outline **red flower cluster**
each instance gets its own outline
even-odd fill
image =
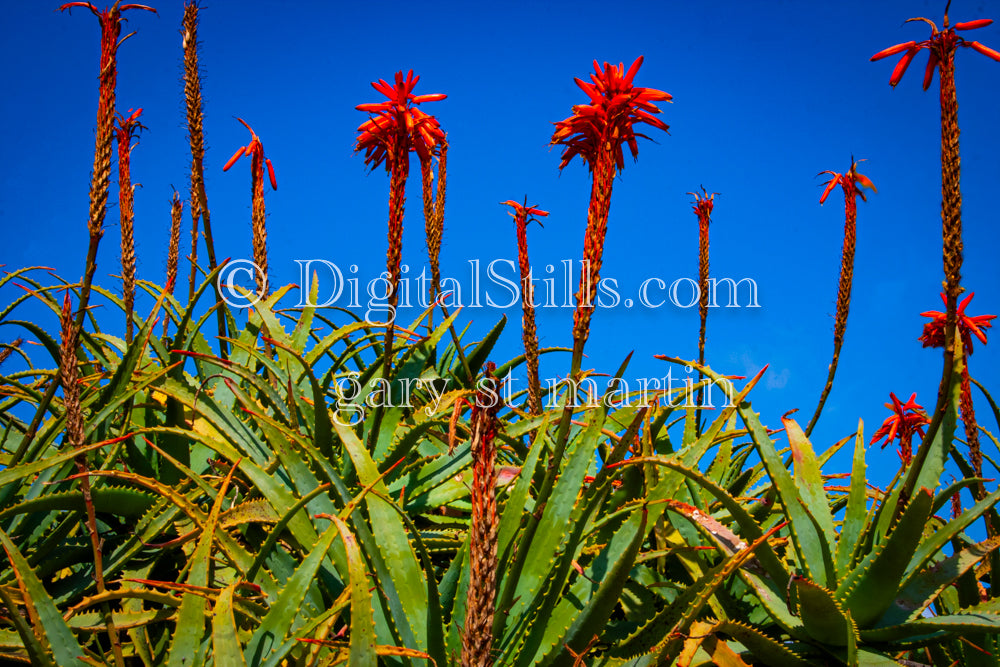
[[[445,143],[445,136],[436,119],[411,105],[447,99],[445,94],[412,95],[412,91],[420,77],[414,77],[412,68],[404,79],[402,71],[396,72],[394,86],[381,79],[371,84],[375,90],[385,95],[389,99],[383,102],[357,105],[356,109],[373,115],[357,129],[360,133],[354,151],[366,150],[365,163],[374,169],[385,161],[387,156],[414,150],[422,161],[428,159],[436,145]],[[390,170],[388,162],[385,169]]]
[[[875,54],[870,60],[875,61],[901,53],[903,54],[893,71],[890,80],[890,85],[896,87],[910,64],[919,51],[926,48],[930,53],[922,88],[927,91],[932,81],[935,68],[942,61],[949,62],[947,55],[954,51],[957,46],[970,47],[982,54],[1000,62],[1000,53],[976,41],[966,41],[954,33],[958,31],[970,30],[988,26],[993,23],[992,19],[982,19],[973,21],[956,23],[953,27],[947,27],[947,16],[944,31],[939,31],[934,23],[927,18],[911,18],[906,21],[924,21],[932,27],[932,35],[930,39],[919,42],[911,41],[895,45]]]
[[[710,218],[714,207],[714,196],[719,193],[708,193],[702,185],[702,193],[692,192],[686,193],[695,197],[692,209],[698,218],[700,223],[703,220],[707,222]]]
[[[957,327],[963,341],[965,355],[971,355],[973,351],[972,335],[975,335],[984,345],[988,342],[984,329],[992,328],[992,321],[997,315],[989,315],[969,316],[965,314],[965,310],[975,293],[970,293],[958,306],[956,316]],[[932,318],[930,322],[925,323],[923,332],[918,340],[922,341],[924,347],[943,347],[945,343],[945,332],[946,314],[938,311],[925,311],[920,316]],[[941,298],[946,302],[945,294],[941,292]]]
[[[222,171],[227,171],[241,156],[251,156],[254,165],[266,164],[268,172],[269,179],[273,189],[277,190],[275,173],[270,159],[264,157],[264,150],[261,142],[252,128],[242,118],[237,118],[251,133],[251,140],[248,145],[240,148],[236,152],[224,166]]]
[[[909,463],[911,456],[911,442],[914,434],[924,435],[923,427],[931,422],[921,406],[915,403],[915,393],[913,393],[905,404],[901,403],[894,393],[890,393],[891,403],[885,403],[886,407],[893,411],[892,415],[885,419],[881,427],[876,431],[871,440],[871,445],[884,438],[883,449],[897,437],[900,441],[900,456],[904,463]]]
[[[515,220],[523,218],[526,223],[533,221],[540,223],[535,216],[543,217],[547,217],[550,213],[532,206],[528,206],[525,199],[524,205],[512,200],[501,201],[501,205],[507,205],[512,207],[514,211],[509,213]]]
[[[825,189],[820,199],[820,203],[823,204],[830,193],[838,184],[842,186],[845,192],[849,195],[853,194],[861,197],[862,201],[866,201],[866,197],[863,189],[856,187],[859,185],[877,192],[876,188],[870,179],[856,171],[857,163],[852,158],[852,163],[849,170],[846,174],[842,174],[828,170],[820,172],[820,175],[827,174],[832,177],[825,183]]]
[[[594,60],[595,74],[591,74],[592,84],[575,77],[575,83],[590,97],[590,104],[573,106],[573,115],[555,124],[556,128],[550,144],[566,146],[559,169],[564,167],[578,154],[593,172],[598,152],[604,147],[614,152],[618,170],[624,169],[623,144],[627,143],[634,159],[638,153],[637,137],[649,138],[634,131],[633,124],[645,123],[666,132],[670,127],[653,115],[662,112],[653,102],[672,101],[672,96],[665,92],[650,88],[635,87],[632,82],[644,59],[640,55],[626,73],[622,63],[615,67],[606,62],[603,69]]]

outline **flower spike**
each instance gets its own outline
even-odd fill
[[[574,157],[580,156],[593,171],[598,150],[609,145],[614,154],[618,171],[624,169],[623,145],[627,144],[634,159],[638,156],[637,137],[649,138],[635,132],[633,126],[638,123],[644,123],[667,132],[670,127],[654,115],[661,112],[654,102],[672,102],[672,95],[661,90],[633,86],[632,82],[643,61],[640,55],[625,73],[623,65],[613,66],[606,62],[603,68],[594,60],[595,74],[590,74],[591,84],[576,78],[575,82],[589,97],[591,103],[572,107],[573,115],[562,121],[555,123],[556,129],[550,141],[551,145],[565,146],[560,169],[564,168]]]

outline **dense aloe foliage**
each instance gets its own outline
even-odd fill
[[[173,196],[166,284],[136,278],[130,155],[137,126],[119,133],[123,279],[94,277],[110,182],[120,11],[149,8],[74,2],[63,7],[91,10],[101,25],[101,75],[88,239],[83,279],[70,283],[42,267],[23,267],[0,276],[0,356],[0,662],[51,666],[334,665],[619,666],[1000,665],[1000,601],[991,578],[1000,565],[1000,492],[994,479],[1000,409],[970,370],[973,336],[985,345],[994,315],[966,315],[971,295],[960,303],[961,236],[953,62],[956,44],[1000,60],[1000,54],[953,33],[990,25],[982,20],[934,31],[931,42],[899,44],[875,56],[905,53],[893,85],[921,47],[933,51],[924,88],[941,67],[943,142],[944,222],[945,312],[928,311],[922,343],[945,349],[940,395],[932,411],[892,395],[891,415],[878,430],[856,421],[840,424],[841,439],[822,452],[809,437],[831,389],[845,333],[853,279],[857,184],[875,189],[854,167],[830,180],[822,199],[839,183],[845,191],[846,220],[833,361],[818,407],[804,430],[791,413],[769,421],[753,409],[753,393],[767,369],[750,378],[724,374],[706,351],[707,297],[700,302],[699,361],[663,356],[641,362],[696,371],[699,380],[657,392],[626,390],[626,355],[603,396],[582,391],[597,374],[585,358],[614,182],[624,167],[624,149],[638,158],[637,124],[667,130],[657,115],[672,95],[633,83],[643,62],[600,66],[579,86],[589,99],[558,124],[550,142],[563,148],[561,169],[579,156],[592,174],[582,270],[568,347],[538,348],[526,227],[549,212],[511,200],[525,301],[520,333],[501,317],[481,340],[470,339],[466,315],[450,311],[438,264],[443,232],[448,139],[439,122],[419,108],[446,95],[414,95],[414,72],[372,84],[388,101],[365,104],[355,150],[389,175],[387,303],[397,305],[410,152],[419,157],[433,304],[407,322],[402,307],[388,323],[374,324],[348,309],[314,307],[292,298],[296,285],[268,285],[264,172],[276,190],[276,172],[256,133],[226,164],[251,156],[252,247],[258,269],[252,309],[234,310],[222,297],[227,260],[216,261],[205,185],[196,3],[186,3],[183,23],[186,107],[192,158],[188,201],[193,225],[189,291],[177,297],[182,199]],[[880,439],[899,446],[900,467],[888,484],[876,485],[867,471],[866,449]],[[709,281],[709,228],[715,193],[696,196],[700,285]],[[538,360],[555,352],[568,366],[566,380],[544,396]],[[498,340],[523,333],[524,355],[502,360]],[[527,370],[527,389],[517,393],[505,377]],[[977,397],[992,426],[976,423],[972,385]],[[726,398],[709,411],[701,401],[712,394]],[[207,268],[197,264],[201,238],[208,252]]]

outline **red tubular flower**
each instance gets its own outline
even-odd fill
[[[259,169],[262,180],[263,176],[263,165],[266,164],[268,170],[269,180],[274,190],[277,190],[275,173],[270,159],[265,158],[262,143],[252,128],[241,118],[236,119],[245,126],[251,134],[251,140],[247,145],[240,148],[236,152],[223,167],[223,171],[228,171],[242,156],[251,156],[253,168],[255,174]]]
[[[934,70],[943,62],[950,63],[957,46],[970,47],[978,52],[1000,62],[1000,53],[977,42],[967,41],[955,34],[956,31],[965,31],[989,26],[994,22],[991,18],[957,23],[949,29],[946,15],[943,30],[939,31],[935,23],[923,17],[909,19],[905,22],[922,21],[931,26],[933,36],[920,42],[911,41],[895,45],[873,55],[870,60],[875,61],[904,52],[903,56],[898,62],[890,78],[890,84],[895,88],[919,50],[928,49],[930,54],[923,82],[924,91],[928,89],[933,79]]]
[[[977,477],[982,477],[982,459],[971,389],[971,378],[967,362],[961,368],[960,398],[959,407],[965,427],[967,442],[970,454],[970,462]],[[973,353],[973,334],[985,345],[988,341],[984,330],[992,327],[992,320],[997,316],[991,315],[968,316],[965,311],[975,293],[970,293],[958,306],[955,313],[956,329],[963,342],[963,350],[966,357]],[[925,347],[944,347],[946,343],[945,333],[947,329],[947,313],[936,311],[925,311],[922,316],[932,318],[925,325],[920,339]],[[981,484],[974,494],[979,499],[985,495],[985,489]],[[947,296],[942,292],[942,299],[947,306]]]
[[[668,126],[653,115],[661,112],[654,102],[672,101],[672,95],[659,90],[633,86],[633,80],[644,59],[640,55],[626,72],[622,63],[615,67],[606,62],[603,69],[594,60],[595,74],[591,75],[591,84],[575,78],[576,83],[590,98],[589,104],[573,106],[573,115],[555,124],[556,129],[549,143],[564,146],[560,170],[578,155],[584,160],[593,176],[581,275],[573,326],[574,348],[571,374],[576,374],[580,369],[584,346],[589,335],[590,322],[598,284],[613,183],[616,173],[624,168],[623,146],[627,143],[634,159],[638,156],[637,137],[649,138],[634,131],[634,124],[644,123],[667,132]]]
[[[958,306],[956,315],[958,328],[964,344],[964,351],[967,356],[973,353],[973,335],[985,345],[988,341],[984,329],[992,328],[992,321],[997,315],[988,315],[970,316],[965,314],[965,310],[975,293],[970,293]],[[932,318],[924,326],[923,333],[918,339],[923,343],[923,347],[943,347],[945,343],[945,330],[946,314],[938,311],[925,311],[920,316]],[[946,295],[942,292],[941,299],[946,302]]]
[[[275,173],[271,161],[265,157],[262,143],[252,128],[241,118],[236,119],[251,132],[251,142],[237,150],[224,166],[222,171],[227,171],[243,156],[251,156],[252,236],[254,262],[259,270],[255,275],[258,295],[266,297],[268,278],[268,272],[266,224],[263,177],[265,163],[267,168],[270,183],[273,189],[277,189]]]
[[[396,72],[394,86],[381,79],[371,84],[375,90],[389,98],[383,102],[357,105],[356,109],[373,115],[358,128],[359,135],[355,149],[356,153],[365,150],[365,163],[373,169],[385,162],[386,170],[391,172],[393,160],[403,159],[403,155],[410,150],[416,151],[422,161],[428,159],[437,145],[444,143],[445,137],[436,119],[417,108],[419,104],[446,99],[444,94],[413,95],[412,91],[420,78],[410,70],[404,80],[402,71]]]
[[[905,404],[901,403],[894,393],[890,393],[891,402],[884,405],[894,412],[890,417],[886,418],[881,427],[876,431],[871,440],[871,445],[884,438],[883,449],[895,439],[899,438],[900,444],[899,452],[904,465],[909,463],[912,456],[911,442],[914,434],[924,435],[923,427],[931,422],[921,406],[915,403],[915,393],[913,393]]]
[[[590,97],[590,104],[573,106],[573,116],[557,123],[551,143],[565,146],[560,169],[564,168],[577,154],[587,163],[591,171],[595,169],[599,152],[603,146],[613,153],[618,171],[624,169],[623,144],[627,143],[634,159],[638,156],[637,137],[649,138],[634,131],[633,126],[638,123],[645,123],[667,132],[670,126],[652,115],[662,112],[653,102],[672,102],[672,96],[660,90],[633,86],[633,80],[643,61],[640,55],[626,72],[620,63],[616,68],[605,61],[603,70],[594,60],[595,74],[591,74],[592,84],[575,77],[576,84]]]

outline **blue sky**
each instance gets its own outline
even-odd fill
[[[352,150],[363,102],[380,101],[368,82],[411,68],[422,77],[415,93],[447,93],[448,100],[426,105],[448,133],[451,148],[442,271],[468,286],[468,260],[517,259],[513,224],[498,201],[524,198],[551,212],[543,228],[529,227],[530,254],[537,274],[581,254],[589,189],[589,173],[576,161],[559,174],[559,152],[547,147],[553,124],[587,99],[572,80],[590,74],[592,59],[629,62],[646,56],[635,83],[671,92],[675,103],[663,105],[670,136],[655,131],[614,185],[603,276],[617,278],[624,299],[646,278],[697,278],[697,226],[687,193],[703,185],[718,195],[711,231],[712,276],[755,280],[760,309],[715,309],[709,314],[707,355],[710,365],[724,373],[749,375],[771,364],[751,399],[772,428],[793,407],[807,422],[824,383],[830,356],[843,226],[843,200],[839,191],[820,207],[821,170],[846,171],[853,153],[880,190],[859,207],[858,244],[851,314],[836,384],[814,438],[820,450],[854,430],[861,416],[869,436],[882,421],[890,390],[931,407],[940,375],[940,353],[920,347],[921,311],[941,307],[939,112],[936,81],[927,94],[919,88],[926,56],[921,56],[895,91],[887,84],[895,59],[870,64],[870,55],[891,44],[928,36],[924,25],[900,25],[909,16],[924,15],[940,23],[944,2],[796,2],[435,4],[217,1],[202,9],[200,31],[207,142],[207,188],[219,257],[250,257],[249,164],[222,173],[221,166],[249,138],[235,115],[252,124],[274,164],[280,190],[266,194],[272,280],[277,286],[298,280],[296,259],[323,258],[368,280],[384,269],[388,179],[382,170],[370,174]],[[8,5],[0,45],[7,86],[0,116],[6,159],[0,170],[0,221],[6,234],[0,260],[8,268],[47,264],[69,280],[82,274],[97,87],[98,24],[85,9],[61,15],[45,2]],[[132,156],[140,278],[163,282],[172,184],[186,197],[188,158],[181,80],[180,1],[158,3],[159,16],[130,11],[128,29],[138,31],[119,50],[118,106],[141,107],[147,128]],[[964,285],[977,293],[969,313],[1000,313],[996,186],[1000,179],[1000,127],[996,122],[1000,64],[964,48],[956,63],[962,144],[965,245]],[[665,375],[667,366],[652,355],[697,356],[698,308],[620,308],[596,312],[585,365],[610,374],[632,349],[632,378]],[[404,260],[415,273],[426,263],[418,172],[414,166],[405,221]],[[98,267],[98,283],[118,288],[118,211],[111,207]],[[570,345],[571,308],[540,311],[542,345]],[[1000,344],[976,345],[971,372],[992,389],[1000,385]],[[520,309],[515,307],[495,358],[501,362],[520,350]],[[985,2],[954,1],[952,21],[999,17]],[[462,316],[479,336],[499,318],[502,310],[469,308]],[[876,479],[895,469],[897,458],[890,449],[870,455]],[[542,377],[565,374],[570,359],[552,354],[543,361]],[[996,25],[966,35],[998,49],[1000,28]],[[997,429],[985,403],[979,402],[979,418],[990,431]]]

